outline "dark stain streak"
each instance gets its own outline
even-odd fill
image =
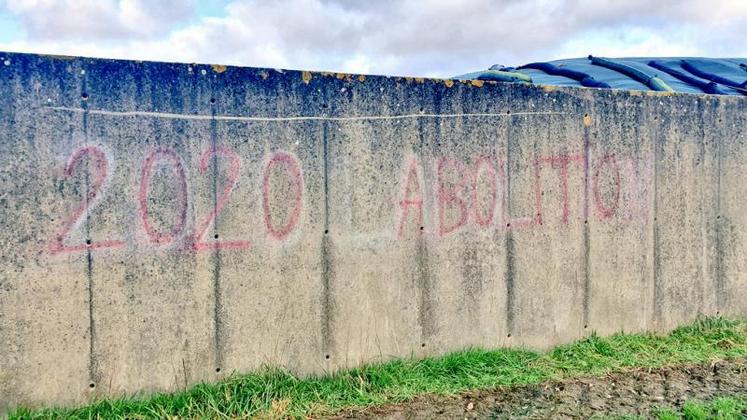
[[[509,229],[506,233],[505,242],[506,264],[506,329],[508,335],[515,335],[515,308],[515,293],[514,289],[515,271],[515,263],[513,231]]]
[[[653,195],[652,212],[653,216],[652,227],[652,237],[653,241],[652,258],[652,269],[653,297],[652,301],[653,305],[653,315],[652,324],[654,328],[658,328],[661,321],[662,292],[661,288],[660,279],[661,264],[659,258],[659,235],[657,219],[658,204],[659,162],[659,157],[661,153],[659,149],[661,142],[661,122],[653,123],[656,133],[653,137]]]
[[[506,304],[506,330],[508,335],[515,335],[515,292],[514,288],[515,276],[515,262],[513,232],[510,228],[506,230],[505,241],[505,258]],[[505,166],[505,200],[504,205],[510,221],[511,209],[510,205],[511,189],[510,165],[511,159],[511,118],[507,123],[506,135]]]
[[[416,276],[416,283],[417,287],[420,292],[420,297],[418,307],[418,323],[421,329],[421,337],[424,341],[432,337],[436,332],[435,314],[433,307],[431,291],[431,276],[429,266],[429,255],[426,240],[422,234],[418,239],[416,253],[416,265],[417,269]]]
[[[722,148],[723,136],[717,136],[714,140],[716,144],[716,162],[717,166],[716,183],[716,210],[715,233],[715,279],[714,278],[715,286],[716,310],[720,315],[724,310],[725,286],[724,281],[725,277],[724,268],[724,248],[722,242],[724,219],[721,214],[722,186]],[[718,118],[719,105],[714,105],[716,112],[715,118]],[[719,124],[719,134],[722,129]]]
[[[708,168],[706,162],[708,151],[708,146],[707,133],[705,129],[705,111],[703,101],[697,101],[697,113],[700,117],[699,128],[699,136],[700,140],[699,147],[699,158],[695,163],[696,169],[698,165],[702,166],[704,173]],[[702,277],[700,280],[700,286],[697,290],[698,294],[698,307],[697,312],[699,316],[704,314],[706,287],[706,282],[710,275],[706,273],[701,269]],[[707,227],[711,225],[705,220],[710,214],[704,211],[701,214],[701,223]],[[706,188],[702,188],[700,192],[700,198],[701,202],[705,207],[705,193],[710,189]],[[702,238],[704,250],[707,250],[708,242],[708,231],[707,229]],[[706,260],[707,256],[704,256],[703,260],[700,261],[701,267],[708,267],[709,265]],[[712,183],[711,174],[705,172],[703,178]]]
[[[322,275],[321,308],[321,328],[322,350],[325,356],[333,353],[335,348],[334,331],[334,302],[333,287],[334,272],[331,260],[332,245],[328,234],[329,228],[329,150],[328,125],[325,121],[323,125],[323,153],[324,222],[324,233],[322,234],[321,253]]]
[[[583,154],[584,158],[584,172],[583,213],[584,221],[582,234],[583,248],[583,260],[582,264],[583,278],[582,317],[584,328],[590,324],[590,301],[591,297],[590,262],[590,230],[588,221],[589,219],[589,193],[590,167],[590,127],[584,125],[583,134],[584,150]]]
[[[94,298],[94,282],[93,269],[94,265],[93,255],[91,249],[86,249],[86,267],[87,287],[89,330],[89,350],[88,375],[90,384],[96,384],[99,380],[96,341],[95,307]],[[89,146],[89,126],[88,122],[89,116],[88,105],[86,100],[80,100],[81,107],[84,111],[82,117],[82,126],[84,142],[84,146]],[[85,181],[85,192],[86,208],[90,208],[89,200],[90,196],[90,159],[86,159]],[[86,240],[90,243],[91,237],[91,227],[90,212],[86,210],[84,227]],[[82,77],[81,99],[87,89],[86,77]]]
[[[222,309],[221,278],[222,256],[219,248],[215,247],[212,256],[212,282],[214,298],[214,310],[213,315],[214,331],[213,342],[215,358],[215,365],[216,371],[223,368],[223,340]],[[218,191],[217,187],[218,179],[218,156],[216,152],[212,157],[211,167],[212,171],[212,185],[213,211],[217,211],[218,195]],[[211,110],[212,117],[210,121],[210,127],[211,147],[215,150],[217,146],[217,120],[215,119],[216,111],[214,106]],[[214,235],[218,235],[218,218],[216,214],[213,224],[213,231]]]
[[[421,338],[424,342],[436,334],[436,322],[432,299],[432,277],[431,279],[428,245],[425,234],[421,232],[417,240],[415,257],[416,261],[415,283],[419,292],[418,311],[418,324],[421,330]],[[418,120],[418,127],[419,147],[421,156],[425,156],[426,138],[424,121]],[[437,132],[433,141],[437,143],[441,140]]]

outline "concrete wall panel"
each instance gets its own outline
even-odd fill
[[[467,347],[529,346],[543,348],[588,334],[671,328],[700,316],[720,314],[736,317],[747,315],[744,200],[745,104],[743,99],[660,94],[243,68],[50,57],[1,53],[0,66],[0,407],[83,403],[96,397],[180,388],[276,364],[302,374],[321,373],[395,357],[436,355]]]

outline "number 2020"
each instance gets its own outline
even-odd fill
[[[188,205],[188,188],[183,162],[172,149],[160,148],[150,152],[144,161],[140,171],[138,195],[138,214],[149,243],[156,246],[167,246],[183,235],[186,228]],[[303,202],[303,180],[301,166],[294,155],[280,151],[272,154],[265,164],[262,180],[262,207],[266,229],[269,236],[277,240],[284,240],[299,223]],[[63,176],[68,179],[77,171],[86,157],[90,162],[91,180],[86,195],[63,222],[48,246],[48,251],[52,254],[68,253],[106,248],[122,248],[126,243],[122,240],[106,240],[93,242],[89,239],[83,244],[66,244],[67,239],[86,217],[97,203],[99,195],[108,178],[110,162],[105,152],[98,146],[87,146],[77,150],[70,156],[63,170]],[[198,167],[200,174],[206,174],[212,161],[219,158],[228,162],[227,181],[219,195],[213,210],[199,220],[192,233],[186,237],[187,247],[196,251],[215,249],[248,249],[252,244],[245,240],[219,240],[207,241],[205,236],[229,200],[241,172],[241,158],[227,146],[207,149],[201,156]],[[169,230],[157,230],[150,221],[148,203],[151,179],[158,162],[170,166],[176,183],[177,205],[176,219]],[[291,182],[292,194],[286,219],[281,225],[273,218],[270,204],[271,192],[270,178],[274,170],[284,170]]]

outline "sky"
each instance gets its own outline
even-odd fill
[[[747,57],[747,0],[320,0],[0,0],[0,51],[24,52],[147,60],[187,62],[375,74],[445,77],[486,69],[494,64],[513,66],[530,62],[595,55],[611,57],[674,56]]]

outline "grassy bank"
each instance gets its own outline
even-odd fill
[[[694,400],[688,400],[678,409],[664,407],[653,411],[648,418],[654,418],[660,420],[707,420],[711,419],[730,420],[742,420],[747,412],[747,396],[737,396],[735,397],[719,397],[707,402]],[[591,420],[644,420],[648,417],[620,415],[618,416],[600,416]]]
[[[546,353],[515,349],[487,350],[476,349],[453,353],[444,357],[421,360],[408,359],[367,366],[323,377],[301,379],[275,368],[248,375],[237,375],[216,384],[201,384],[181,393],[156,395],[145,399],[103,400],[82,408],[71,409],[16,410],[9,418],[167,418],[231,418],[251,416],[303,416],[329,414],[342,409],[402,401],[422,393],[451,394],[467,390],[486,389],[502,386],[533,384],[547,380],[608,373],[612,371],[642,367],[656,368],[661,366],[747,356],[747,322],[708,318],[678,329],[665,336],[649,334],[619,334],[604,339],[594,335],[569,345],[560,346]]]
[[[728,420],[732,419],[736,420],[743,419],[747,409],[747,397],[721,397],[708,402],[694,401],[686,401],[680,410],[667,409],[661,409],[656,413],[659,420],[678,420],[682,419],[695,420],[720,419]]]

